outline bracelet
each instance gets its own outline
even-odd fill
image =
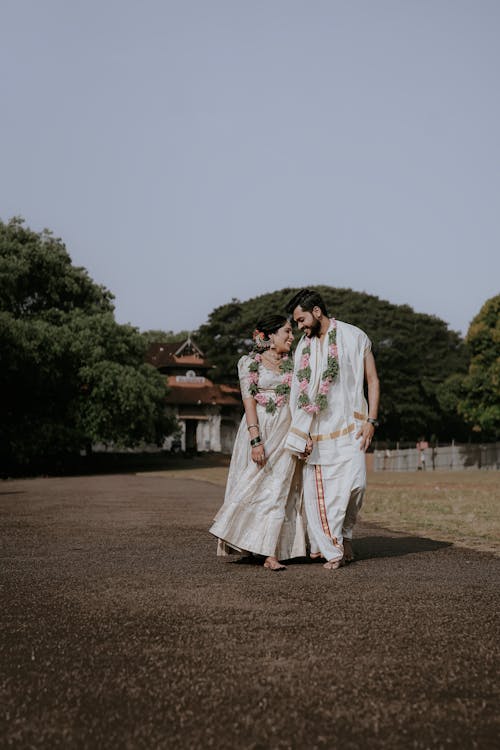
[[[251,425],[247,425],[247,429],[250,430],[252,428],[259,428],[259,425],[257,424],[249,424]]]
[[[262,442],[260,436],[258,436],[250,440],[250,444],[253,448],[254,447],[261,444]]]

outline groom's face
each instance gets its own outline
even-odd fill
[[[317,311],[321,317],[321,310],[318,308],[313,308],[313,312],[305,311],[299,306],[294,310],[293,317],[299,329],[303,331],[308,337],[315,336],[319,336],[321,331],[321,325],[320,320],[315,313]]]

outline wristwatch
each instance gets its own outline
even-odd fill
[[[379,421],[376,419],[368,417],[367,420],[367,422],[371,424],[376,428],[379,426]]]

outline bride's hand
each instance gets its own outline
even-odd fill
[[[252,460],[256,463],[259,468],[261,468],[265,465],[267,460],[265,455],[263,443],[258,445],[252,447],[251,456],[252,454]]]

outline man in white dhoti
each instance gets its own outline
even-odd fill
[[[294,454],[307,460],[304,470],[304,499],[311,556],[326,558],[325,567],[332,570],[353,559],[351,539],[354,525],[363,500],[366,483],[365,452],[369,447],[378,423],[379,381],[369,338],[360,328],[329,318],[323,298],[315,291],[305,289],[297,293],[286,307],[304,335],[297,346],[290,397],[292,420],[285,447]],[[368,394],[368,404],[363,392],[366,379]]]

